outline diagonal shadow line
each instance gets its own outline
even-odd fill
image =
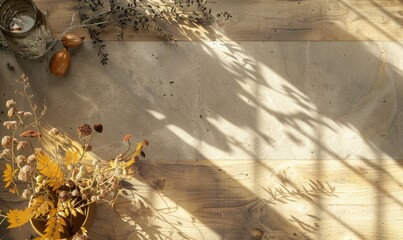
[[[254,193],[247,190],[248,189],[243,189],[241,184],[236,182],[237,181],[232,180],[233,183],[229,184],[229,185],[234,187],[236,189],[242,189],[242,190],[241,191],[247,194],[255,195]],[[361,174],[357,171],[354,171],[355,169],[354,167],[350,165],[344,160],[339,160],[341,161],[352,170],[358,175],[360,175]],[[240,198],[244,197],[243,196],[243,194],[235,194],[234,192],[234,196]],[[373,184],[370,180],[365,178],[365,180],[369,183],[373,185]],[[337,155],[338,154],[332,153],[332,155],[338,159],[339,159]],[[308,137],[312,140],[316,140],[316,138],[315,138],[311,136]],[[175,195],[173,194],[169,197],[172,197],[172,199],[175,199]],[[231,178],[229,175],[225,177],[223,178],[225,179]],[[318,144],[322,149],[325,146]],[[141,165],[146,168],[147,165],[145,164]],[[209,175],[209,177],[212,177],[217,175]],[[298,125],[294,125],[295,128]],[[150,168],[151,171],[154,169]],[[213,228],[214,228],[214,226],[210,226]],[[332,216],[332,215],[330,216],[335,217],[334,215]],[[380,189],[381,191],[384,189]],[[399,204],[401,205],[400,201]],[[348,224],[347,227],[349,227]]]
[[[397,39],[391,35],[391,34],[384,30],[375,23],[372,21],[366,16],[354,8],[353,8],[347,3],[343,0],[337,0],[340,2],[345,6],[350,9],[362,18],[366,20],[368,23],[386,36],[391,40],[396,42],[397,43],[402,46],[403,45],[399,43],[398,39]],[[372,39],[367,39],[370,40]]]
[[[313,136],[309,136],[309,134],[305,132],[305,136],[309,139],[315,142],[320,148],[321,149],[325,151],[341,162],[344,166],[353,171],[358,176],[364,180],[375,188],[386,196],[393,200],[394,202],[403,207],[403,202],[402,202],[394,196],[392,195],[386,190],[380,187],[376,184],[377,183],[372,181],[367,177],[363,176],[360,171],[355,168],[335,152],[330,149],[322,143],[321,142],[316,140]],[[379,173],[380,169],[374,169],[378,171]]]
[[[379,165],[382,165],[379,163],[377,164],[373,162],[368,159],[364,158],[361,159],[361,160],[373,169],[377,171],[378,172],[382,173],[382,174],[387,176],[398,185],[401,186],[403,185],[403,183],[401,182],[397,179],[389,172]]]

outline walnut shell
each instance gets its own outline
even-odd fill
[[[82,44],[85,37],[75,34],[67,34],[63,36],[61,40],[64,46],[67,47],[71,47],[71,48],[80,46]]]
[[[49,64],[50,72],[56,75],[57,76],[64,76],[68,69],[69,69],[71,62],[71,57],[69,52],[67,48],[64,48],[64,49],[57,51],[52,57]]]

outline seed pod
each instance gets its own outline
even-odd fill
[[[101,133],[102,133],[103,129],[103,125],[101,124],[94,124],[94,126],[93,127],[96,132]]]
[[[68,34],[64,36],[63,37],[61,40],[63,44],[66,48],[69,47],[73,48],[76,47],[80,46],[82,44],[85,37],[75,34]]]
[[[56,75],[57,76],[64,76],[67,71],[68,70],[71,63],[71,59],[69,51],[68,52],[67,48],[65,48],[55,53],[52,57],[49,64],[50,72]]]

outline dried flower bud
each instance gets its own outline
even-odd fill
[[[48,134],[54,136],[60,134],[60,132],[57,128],[53,128],[49,130]]]
[[[102,183],[104,180],[103,176],[98,175],[96,178],[96,180],[98,183]]]
[[[17,164],[21,165],[25,163],[26,163],[26,157],[22,155],[18,155],[16,158],[16,160]]]
[[[29,189],[25,189],[22,194],[23,199],[24,198],[28,198],[32,193],[33,192]]]
[[[67,34],[63,36],[61,40],[63,44],[66,48],[69,47],[76,47],[80,46],[85,38],[86,37],[75,34]]]
[[[86,145],[82,146],[84,152],[85,151],[92,151],[92,145],[88,144],[84,144]]]
[[[26,112],[22,111],[19,111],[18,110],[17,115],[21,116]]]
[[[82,124],[84,125],[79,126],[77,129],[78,134],[80,138],[86,137],[91,135],[92,134],[92,130],[90,125],[86,124]]]
[[[16,102],[12,99],[8,100],[6,103],[6,107],[8,108],[12,107],[16,105]]]
[[[37,175],[35,179],[37,183],[42,183],[43,179],[44,180],[42,175]]]
[[[70,193],[67,191],[62,191],[58,194],[60,195],[58,196],[61,201],[62,202],[67,201],[70,197]]]
[[[15,129],[16,129],[17,125],[17,121],[5,121],[3,124],[3,126],[7,128],[8,129],[12,128]]]
[[[32,167],[30,165],[27,165],[23,166],[19,172],[18,177],[19,180],[24,181],[31,181],[29,180],[33,177],[34,173]]]
[[[31,117],[32,115],[32,113],[30,112],[24,112],[23,115],[25,117]]]
[[[4,149],[1,154],[3,156],[1,157],[6,157],[10,156],[11,152],[9,149]]]
[[[4,136],[2,139],[1,143],[4,149],[5,148],[12,142],[12,137],[10,136]]]
[[[20,141],[17,145],[17,149],[18,151],[23,149],[27,147],[28,145],[28,143],[24,141]]]
[[[32,162],[36,161],[36,156],[33,154],[29,156],[27,160],[28,163],[32,163]]]
[[[16,111],[14,107],[12,109],[11,107],[8,111],[7,115],[8,117],[12,117],[15,113]]]
[[[71,188],[71,187],[75,186],[75,184],[73,180],[69,179],[68,179],[66,183],[66,186]]]
[[[101,124],[95,124],[93,127],[96,132],[101,133],[102,133],[103,129],[103,125]]]
[[[60,50],[54,54],[50,60],[49,67],[50,68],[50,72],[56,75],[57,76],[64,76],[68,69],[69,69],[71,62],[71,57],[69,52],[66,47],[65,49]]]
[[[78,189],[77,191],[76,189],[72,191],[72,196],[78,196],[79,194]]]
[[[124,136],[123,139],[124,142],[128,142],[132,136],[131,134],[128,134]]]
[[[123,171],[122,168],[116,168],[115,171],[115,176],[119,176],[122,175]]]
[[[75,177],[76,180],[82,180],[84,177],[84,173],[83,172],[79,172]]]
[[[98,196],[94,195],[92,196],[91,197],[91,201],[93,202],[97,201],[97,197]]]
[[[72,238],[71,240],[90,240],[90,238],[84,234],[76,233]]]

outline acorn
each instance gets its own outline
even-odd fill
[[[69,52],[67,48],[64,48],[64,49],[57,51],[52,57],[49,64],[50,72],[56,75],[57,76],[64,76],[67,71],[68,70],[71,63],[71,57]]]
[[[67,34],[63,36],[61,40],[63,45],[67,48],[68,47],[72,48],[80,46],[85,38],[86,37],[75,34]]]

